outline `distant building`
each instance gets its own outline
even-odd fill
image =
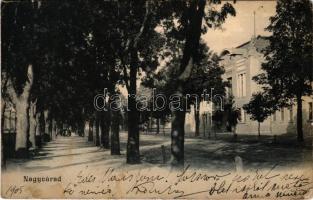
[[[257,130],[257,122],[250,120],[250,116],[246,114],[245,110],[241,107],[245,104],[249,102],[253,93],[261,90],[261,86],[251,79],[262,72],[261,65],[264,60],[264,56],[262,52],[269,44],[269,40],[265,37],[259,36],[235,48],[223,50],[220,64],[225,68],[225,73],[222,78],[230,83],[230,87],[226,88],[226,94],[228,98],[231,94],[234,98],[235,106],[241,110],[241,120],[237,127],[237,134],[256,134]],[[283,108],[268,118],[265,122],[261,124],[261,134],[266,135],[282,134],[291,132],[296,133],[296,105],[288,108]],[[308,97],[303,97],[303,125],[305,134],[312,134],[312,124],[313,114],[312,112],[313,96]]]
[[[199,130],[200,136],[208,136],[213,134],[212,125],[212,120],[211,115],[212,117],[212,112],[213,108],[211,103],[205,101],[201,101],[200,104],[199,114],[200,122]],[[193,105],[190,109],[190,111],[186,113],[185,122],[185,133],[189,136],[194,136],[195,134],[195,111]]]
[[[15,133],[16,131],[16,113],[15,109],[14,109],[12,104],[8,103],[4,111],[2,122],[3,122],[2,126],[2,130],[4,134],[9,133]]]
[[[253,93],[260,91],[262,86],[251,79],[262,72],[261,66],[264,61],[264,55],[262,52],[269,44],[269,40],[265,37],[259,36],[237,47],[224,50],[221,54],[221,59],[220,64],[225,68],[224,80],[230,82],[230,87],[226,87],[226,99],[233,95],[236,108],[240,109],[241,115],[241,121],[237,124],[237,134],[248,134],[257,135],[257,121],[252,121],[243,108],[243,105],[249,102]],[[295,104],[294,106],[281,109],[261,123],[261,135],[276,135],[288,133],[296,133],[296,121],[297,107]],[[211,112],[217,110],[216,106],[211,107],[211,104],[206,102],[201,102],[200,109],[200,135],[205,135],[212,134],[215,132],[222,132],[226,131],[226,123],[221,126],[217,129],[211,119]],[[303,98],[303,127],[305,135],[313,135],[313,95],[309,96]],[[186,121],[185,126],[186,134],[194,135],[195,129],[194,110],[192,107],[191,111],[186,114]]]

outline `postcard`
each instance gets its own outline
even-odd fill
[[[312,1],[308,0],[164,0],[160,1],[148,0],[1,0],[1,197],[11,199],[283,199],[313,199],[313,66]]]

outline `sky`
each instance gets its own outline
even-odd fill
[[[269,36],[271,33],[264,30],[269,24],[269,17],[275,15],[275,11],[276,1],[266,1],[238,1],[233,5],[236,11],[236,17],[228,17],[222,27],[222,29],[209,29],[207,33],[201,37],[207,42],[207,43],[210,48],[218,53],[220,53],[223,49],[235,47],[240,45],[250,40],[253,35],[254,30],[253,26],[254,22],[253,12],[255,11],[256,31],[256,35]]]

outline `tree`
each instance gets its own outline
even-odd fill
[[[119,123],[103,123],[105,118],[96,113],[92,104],[95,94],[99,94],[105,88],[109,88],[110,96],[118,93],[117,86],[125,85],[129,94],[127,115],[128,125],[127,163],[140,163],[139,142],[139,113],[136,109],[136,99],[138,75],[143,72],[154,71],[159,64],[159,59],[165,46],[169,49],[174,47],[166,43],[175,41],[184,45],[182,49],[182,55],[173,68],[176,74],[173,79],[173,90],[179,97],[183,96],[193,65],[199,64],[200,57],[199,50],[199,41],[206,28],[221,24],[229,13],[234,15],[234,11],[230,3],[225,3],[219,12],[211,7],[206,11],[206,0],[175,1],[153,1],[147,0],[135,1],[88,1],[80,0],[73,2],[68,0],[60,1],[35,1],[27,0],[2,3],[3,21],[3,70],[7,81],[3,90],[7,91],[8,99],[14,101],[18,116],[18,129],[16,150],[28,150],[27,140],[34,141],[33,133],[36,129],[36,136],[45,133],[45,125],[49,124],[48,132],[52,134],[56,123],[61,130],[65,126],[81,132],[87,120],[95,125],[96,137],[92,137],[98,143],[100,134],[104,146],[108,148],[108,124],[118,137]],[[172,146],[173,159],[179,162],[183,161],[184,127],[185,110],[173,111]],[[112,119],[120,119],[120,113],[108,112]],[[209,0],[208,5],[221,4],[221,0]],[[28,134],[29,120],[37,125],[31,127],[32,134]],[[164,29],[163,33],[156,31],[157,26]],[[163,116],[156,113],[155,117],[160,120]],[[99,125],[104,132],[99,133]],[[204,18],[206,26],[201,25]],[[173,54],[180,54],[177,50]],[[119,144],[116,138],[115,144]]]
[[[203,41],[200,44],[199,62],[194,64],[188,81],[185,85],[184,92],[184,96],[189,95],[187,105],[188,108],[194,105],[195,114],[196,130],[195,135],[199,136],[200,116],[199,112],[200,102],[203,100],[201,95],[203,95],[204,91],[210,91],[213,87],[216,94],[223,95],[226,82],[223,82],[221,75],[225,72],[219,65],[219,58],[212,50],[211,52],[209,48]],[[175,89],[173,86],[173,81],[177,75],[177,69],[175,66],[179,65],[182,55],[173,55],[177,52],[182,51],[183,45],[178,42],[171,42],[173,43],[166,44],[175,50],[173,54],[172,59],[166,63],[165,67],[154,74],[151,74],[145,78],[142,84],[147,87],[156,89],[154,95],[160,94],[165,95],[168,100],[172,94],[175,93]],[[170,114],[170,109],[164,109],[161,111],[157,111],[151,112],[150,116],[158,120],[164,121]],[[162,105],[164,103],[157,98],[151,99],[156,101],[150,104]],[[210,102],[211,98],[206,98],[205,100]],[[164,106],[167,108],[170,106],[168,104]]]
[[[258,135],[260,138],[260,123],[264,122],[265,119],[273,113],[273,108],[272,110],[271,105],[268,98],[267,98],[260,92],[254,94],[253,95],[249,103],[244,105],[243,107],[247,112],[247,113],[251,115],[249,118],[258,122]]]
[[[107,44],[97,38],[94,27],[103,27],[95,22],[98,16],[91,12],[91,10],[97,12],[91,4],[85,1],[77,1],[73,2],[67,1],[46,1],[41,3],[40,27],[44,32],[40,38],[41,53],[38,59],[41,66],[36,71],[37,77],[36,86],[33,92],[34,97],[38,98],[37,104],[40,110],[49,110],[50,116],[52,123],[57,120],[57,124],[63,127],[62,123],[70,126],[81,134],[85,125],[86,121],[95,121],[96,115],[98,120],[103,120],[96,113],[92,103],[95,95],[103,91],[103,88],[107,87],[108,80],[106,79],[108,68],[106,64],[105,52],[102,47]],[[93,123],[98,125],[96,130],[99,130],[100,123]],[[100,131],[94,132],[98,135]],[[103,28],[108,30],[108,27]],[[97,139],[97,136],[92,139]]]
[[[127,154],[127,163],[132,164],[140,163],[139,142],[139,113],[136,108],[137,80],[138,73],[142,70],[142,71],[155,69],[158,63],[158,57],[160,45],[159,42],[159,35],[156,31],[157,22],[153,10],[156,8],[151,4],[156,3],[148,0],[144,0],[139,2],[115,2],[114,9],[115,7],[117,15],[112,15],[113,22],[114,34],[114,48],[118,55],[118,63],[116,67],[121,71],[123,84],[125,85],[128,93],[128,107],[127,111],[128,127]]]
[[[158,6],[159,16],[161,16],[160,25],[166,38],[166,47],[163,52],[163,57],[169,57],[172,62],[168,67],[173,68],[169,74],[171,79],[169,89],[176,98],[172,99],[175,103],[171,105],[172,114],[171,115],[172,122],[171,131],[171,152],[172,156],[171,161],[173,165],[183,165],[184,161],[184,137],[185,133],[184,129],[186,109],[186,99],[184,98],[185,90],[187,85],[194,65],[199,64],[199,46],[201,34],[206,32],[207,28],[218,27],[225,21],[228,15],[235,15],[235,11],[231,4],[227,2],[220,6],[220,10],[218,10],[213,6],[216,4],[221,4],[221,0],[204,1],[206,0],[192,0],[188,1],[162,1]],[[172,44],[177,44],[182,46],[181,50]],[[180,59],[178,63],[174,60],[181,55]]]
[[[227,116],[227,124],[231,131],[233,132],[234,138],[237,138],[236,127],[238,123],[238,122],[241,118],[241,114],[239,109],[237,108],[236,107],[234,103],[235,103],[234,98],[235,97],[231,96],[230,97],[225,105],[225,112]]]
[[[219,94],[217,95],[223,96],[225,92],[225,88],[227,83],[222,80],[222,74],[224,73],[224,69],[219,65],[219,58],[216,53],[212,52],[209,48],[205,43],[201,42],[200,44],[199,57],[199,62],[194,64],[191,74],[185,89],[186,94],[196,94],[199,99],[192,98],[191,96],[189,104],[194,105],[195,117],[195,126],[196,124],[195,136],[199,136],[200,122],[200,116],[199,112],[200,108],[201,95],[203,95],[204,91],[210,92],[213,87],[214,89],[214,94]],[[205,101],[211,101],[211,98],[206,98]],[[213,96],[212,99],[213,101]]]
[[[297,137],[299,142],[303,142],[302,111],[302,98],[303,96],[312,94],[312,48],[312,3],[308,0],[278,0],[276,7],[276,15],[270,18],[270,25],[266,28],[273,33],[269,38],[270,44],[265,51],[265,62],[262,66],[262,68],[265,72],[254,78],[258,83],[263,85],[263,89],[277,100],[276,104],[281,107],[293,104],[293,99],[296,99],[297,107]]]
[[[35,61],[34,56],[37,47],[36,43],[38,31],[32,22],[36,17],[35,12],[36,14],[38,8],[36,2],[26,1],[25,2],[9,3],[4,3],[1,5],[3,30],[2,35],[3,46],[2,53],[2,70],[5,75],[6,81],[5,90],[1,93],[6,92],[5,96],[9,96],[8,98],[12,101],[15,106],[17,115],[16,138],[15,147],[16,157],[28,157],[28,136],[29,120],[28,115],[30,98],[29,99],[34,77],[34,69],[33,65]]]
[[[36,147],[36,128],[38,124],[36,122],[36,105],[35,107],[36,102],[31,102],[30,105],[28,113],[29,113],[29,140],[31,144],[31,148],[35,149]]]
[[[112,118],[110,121],[111,125],[111,155],[120,155],[120,141],[119,136],[121,116],[121,110],[111,110],[110,113],[110,117]],[[121,103],[118,98],[111,100],[115,107],[116,106],[120,105]]]
[[[177,102],[180,106],[179,110],[172,107],[171,148],[171,153],[172,155],[171,160],[172,164],[180,166],[184,164],[184,137],[185,133],[184,129],[185,117],[185,109],[184,88],[190,76],[190,74],[195,63],[199,62],[199,44],[201,35],[208,27],[219,26],[224,22],[228,14],[235,15],[235,11],[231,4],[227,2],[222,5],[220,10],[216,10],[213,5],[216,4],[221,4],[220,0],[215,1],[195,0],[190,1],[175,1],[175,10],[171,15],[172,17],[165,23],[165,32],[170,37],[184,42],[181,61],[178,67],[176,77],[173,81],[175,90],[175,94],[177,98]],[[205,8],[208,1],[207,10]],[[205,20],[205,25],[201,22]]]
[[[66,1],[16,1],[2,4],[4,32],[3,33],[3,57],[2,61],[3,65],[1,76],[6,78],[5,85],[2,89],[7,94],[6,98],[14,102],[18,111],[23,104],[27,106],[16,113],[21,120],[25,114],[27,117],[26,124],[23,125],[24,129],[30,128],[30,132],[26,134],[22,134],[23,141],[18,133],[17,141],[24,144],[28,138],[33,143],[33,134],[34,130],[33,123],[36,123],[36,138],[45,133],[45,124],[47,123],[49,128],[47,131],[52,137],[55,129],[55,123],[62,129],[64,124],[71,126],[73,130],[77,130],[81,133],[86,120],[94,115],[94,109],[92,104],[94,95],[106,87],[107,81],[104,77],[108,71],[106,65],[104,65],[104,54],[94,54],[94,47],[89,36],[91,29],[94,17],[90,15],[90,4],[85,1],[78,1],[74,2]],[[32,109],[28,109],[31,102]],[[28,98],[20,98],[25,95]],[[50,113],[44,117],[44,113]],[[32,122],[29,128],[29,120]],[[30,75],[26,75],[28,70]],[[28,117],[27,112],[31,112]],[[36,141],[42,141],[40,138]],[[35,109],[36,113],[32,113]],[[23,102],[18,101],[23,99]]]

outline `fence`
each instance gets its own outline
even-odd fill
[[[11,108],[5,110],[3,118],[2,131],[2,136],[3,154],[4,158],[9,158],[14,157],[15,149],[16,128],[16,111]]]

